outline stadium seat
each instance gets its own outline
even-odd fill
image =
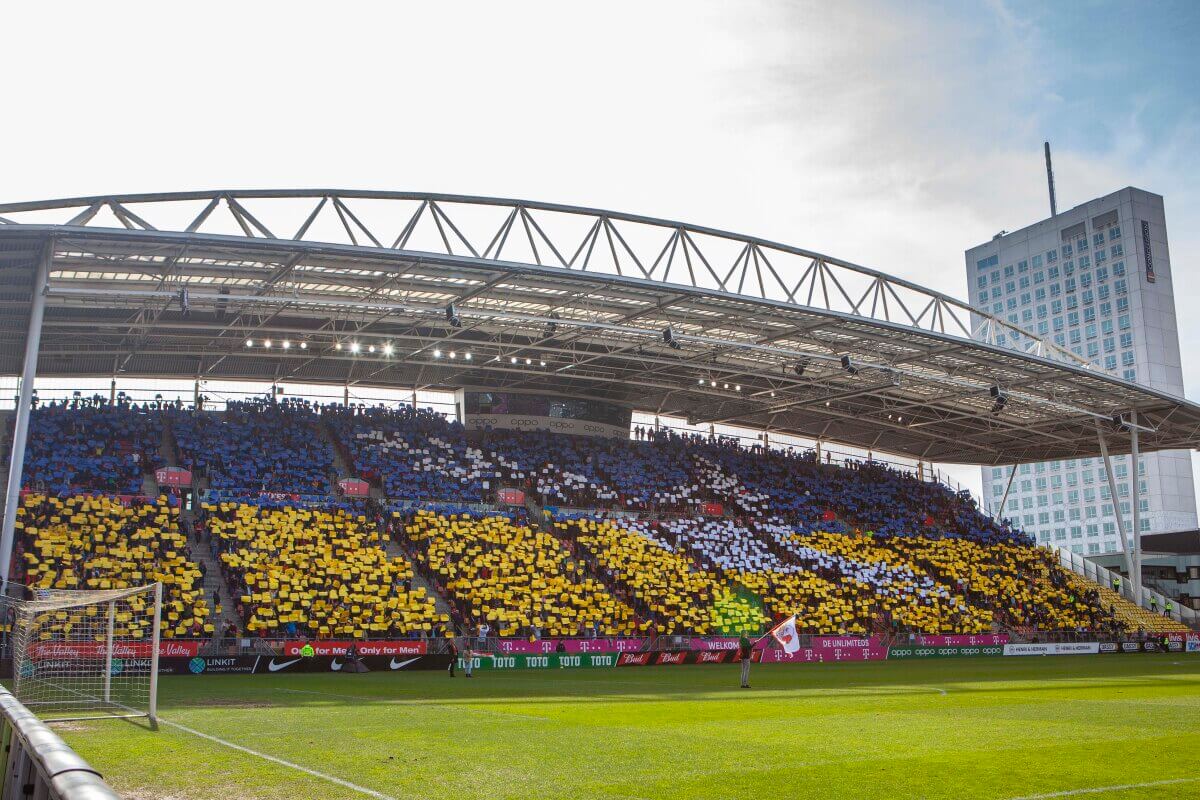
[[[23,476],[24,486],[55,494],[96,491],[133,495],[142,493],[143,475],[163,464],[159,452],[163,423],[160,411],[146,406],[137,406],[123,402],[112,404],[98,398],[86,401],[78,399],[41,405],[31,412]]]
[[[140,586],[162,581],[164,588],[161,634],[165,638],[197,638],[213,635],[213,626],[203,590],[201,570],[191,558],[185,537],[178,531],[178,508],[170,504],[164,495],[151,503],[133,499],[127,503],[105,496],[76,495],[60,497],[28,493],[17,510],[16,528],[20,536],[17,558],[26,583],[33,589],[116,589]],[[148,619],[132,623],[141,626],[137,631],[125,629],[119,619],[117,635],[138,638],[147,634]]]
[[[310,404],[294,401],[230,402],[224,412],[171,410],[171,424],[178,446],[182,466],[192,470],[194,476],[206,478],[211,488],[294,493],[304,495],[330,495],[336,478],[332,448],[320,429],[320,419]]]
[[[413,569],[405,559],[387,554],[382,534],[371,520],[343,509],[329,510],[265,504],[224,502],[204,504],[202,518],[219,550],[222,565],[247,632],[256,636],[382,639],[394,637],[432,637],[447,621],[422,587],[412,586]]]
[[[550,535],[500,515],[474,517],[470,515],[446,516],[420,509],[407,522],[406,533],[422,553],[427,566],[441,577],[445,587],[465,608],[465,619],[472,628],[484,622],[503,636],[577,636],[591,631],[603,635],[633,634],[639,632],[639,622],[628,604],[616,598]]]

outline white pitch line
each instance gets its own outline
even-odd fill
[[[844,689],[859,688],[873,688],[877,687],[883,690],[880,694],[895,694],[895,692],[886,691],[894,688],[913,689],[919,690],[923,689],[936,692],[943,696],[948,696],[948,691],[942,688],[930,686],[882,685],[878,684],[845,684]]]
[[[1200,782],[1200,777],[1170,779],[1141,783],[1116,785],[1101,787],[1085,788],[1011,798],[1008,800],[1048,800],[1052,798],[1069,797],[1090,794],[1097,794],[1145,788]]]
[[[252,749],[159,717],[158,722],[223,746],[309,775],[335,784],[378,800],[398,800],[390,796],[331,775],[264,753]]]

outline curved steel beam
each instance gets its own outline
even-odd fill
[[[322,189],[291,190],[228,190],[110,195],[0,204],[1,220],[19,226],[26,223],[13,215],[60,210],[74,213],[57,227],[97,229],[96,215],[107,207],[128,233],[170,232],[172,227],[155,223],[154,205],[206,200],[204,208],[181,233],[197,234],[222,204],[244,239],[338,243],[314,237],[312,223],[329,205],[347,241],[364,250],[407,250],[422,219],[436,228],[437,237],[429,237],[444,255],[462,255],[456,248],[481,261],[505,262],[504,249],[510,239],[521,239],[532,255],[527,264],[586,272],[596,252],[607,253],[617,273],[670,285],[713,289],[733,297],[784,301],[797,307],[842,312],[965,340],[984,341],[1029,355],[1041,356],[1093,372],[1104,372],[1073,352],[961,300],[887,273],[814,251],[748,235],[666,219],[586,207],[516,199],[433,193]],[[390,247],[356,215],[347,200],[408,201],[418,205]],[[282,239],[281,226],[253,215],[243,201],[312,199],[315,204],[292,240]],[[506,212],[499,228],[476,229],[454,213],[457,206],[490,207]],[[578,228],[569,233],[553,229],[552,219],[532,213],[586,218],[584,237],[577,242]],[[809,260],[798,279],[783,275],[771,256]],[[646,227],[658,233],[652,247],[640,242],[621,224]],[[708,240],[721,240],[736,255],[731,264],[718,262]],[[672,270],[688,277],[688,284],[670,280]],[[858,285],[844,285],[851,275]],[[32,225],[45,224],[44,220],[28,220]]]

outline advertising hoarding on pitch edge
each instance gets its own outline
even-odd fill
[[[535,430],[580,435],[629,438],[633,410],[610,402],[580,398],[502,391],[459,390],[458,398],[463,414],[463,424],[469,430],[503,429],[508,430]]]
[[[775,648],[755,649],[753,660],[764,662],[843,662],[991,656],[1086,655],[1109,653],[1162,653],[1160,641],[1135,642],[1021,643],[931,646],[916,644],[888,647],[872,637],[815,637],[809,646],[791,655]],[[472,666],[482,670],[532,670],[668,666],[736,663],[736,651],[725,647],[732,639],[692,640],[705,646],[676,650],[619,649],[649,644],[648,640],[574,640],[574,646],[561,653],[541,651],[539,645],[558,647],[557,643],[539,642],[526,648],[512,647],[504,652],[475,654]],[[198,656],[192,647],[164,646],[159,669],[165,675],[190,675],[306,673],[346,672],[348,641],[313,642],[317,654],[309,659],[299,655],[303,642],[287,642],[281,653],[273,656]],[[427,654],[424,642],[372,641],[354,643],[359,662],[370,671],[390,672],[446,669],[452,659],[446,654]],[[122,651],[114,662],[116,670],[137,664],[148,667],[150,653],[145,647]],[[1200,637],[1175,635],[1169,642],[1170,652],[1200,653]],[[78,657],[79,652],[47,649],[41,654],[48,659],[58,656]],[[465,659],[459,656],[456,663],[461,667]],[[50,660],[52,666],[63,662]]]
[[[1079,642],[1075,643],[1032,643],[1004,644],[1003,649],[1003,656],[1054,655],[1071,655],[1096,654],[1100,652],[1100,646],[1098,642]]]
[[[313,645],[315,656],[336,656],[345,655],[352,644],[359,656],[421,655],[427,653],[427,642],[423,640],[312,640],[307,642],[302,640],[285,641],[282,650],[283,655],[298,656],[306,643]]]

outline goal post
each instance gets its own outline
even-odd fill
[[[11,604],[14,697],[45,720],[56,720],[119,717],[147,717],[156,722],[158,657],[161,631],[162,584],[158,583],[125,589],[95,590],[32,589],[33,598]]]

